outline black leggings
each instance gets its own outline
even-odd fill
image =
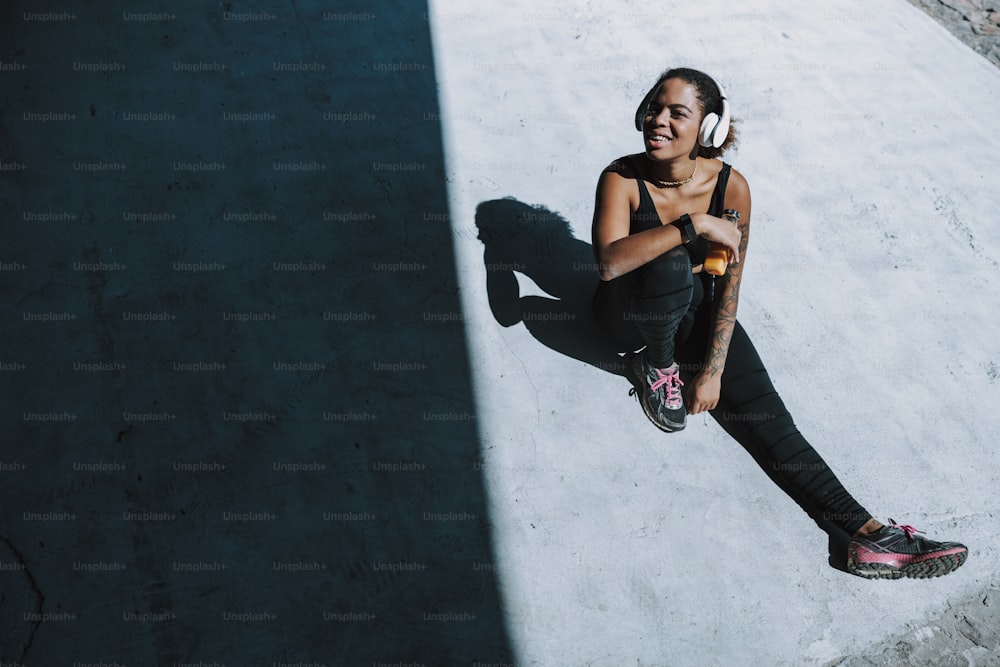
[[[721,382],[721,393],[717,407],[709,414],[746,449],[780,486],[804,507],[850,534],[854,533],[872,517],[847,491],[820,456],[799,432],[773,385],[752,343],[740,324],[736,321]],[[711,275],[692,274],[689,255],[682,250],[670,252],[616,280],[599,284],[593,300],[596,317],[626,350],[647,347],[651,365],[663,368],[675,360],[680,364],[682,381],[688,382],[703,366],[714,321]]]

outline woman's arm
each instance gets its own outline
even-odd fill
[[[730,264],[726,276],[717,279],[716,308],[712,336],[709,343],[703,368],[694,381],[688,397],[688,411],[692,414],[714,409],[717,405],[721,388],[721,377],[724,370],[733,331],[735,326],[741,280],[749,234],[751,211],[750,189],[744,177],[733,168],[726,192],[725,207],[740,210],[740,251],[738,263]]]
[[[683,243],[680,230],[669,224],[630,235],[631,193],[635,192],[634,182],[609,169],[601,174],[597,188],[594,218],[592,228],[592,241],[599,274],[602,280],[612,280],[649,262]],[[739,234],[729,223],[704,213],[690,213],[696,233],[721,244],[739,253]]]

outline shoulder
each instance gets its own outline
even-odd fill
[[[734,208],[743,212],[745,218],[749,216],[749,212],[751,204],[751,199],[750,188],[746,178],[736,168],[731,168],[724,196],[725,204],[726,208]]]
[[[731,168],[726,188],[726,196],[745,197],[749,198],[750,194],[750,188],[747,179],[736,168]]]
[[[635,181],[638,177],[634,155],[627,155],[615,159],[602,170],[598,183],[598,190],[607,193],[631,193],[635,188]]]
[[[638,176],[635,171],[635,163],[632,156],[624,156],[613,161],[602,170],[597,184],[596,195],[595,221],[599,219],[604,219],[607,213],[616,217],[623,212],[628,215],[638,207],[640,197],[637,182]]]
[[[637,177],[635,160],[636,156],[632,155],[627,155],[615,159],[602,170],[602,178],[607,174],[613,174],[625,179],[631,180]]]

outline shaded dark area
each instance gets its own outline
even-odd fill
[[[329,9],[327,3],[300,0],[265,9],[234,3],[175,3],[154,12],[115,2],[50,12],[19,1],[0,8],[0,62],[19,65],[0,73],[0,243],[6,270],[0,288],[4,433],[0,475],[0,661],[42,665],[106,662],[135,665],[300,663],[332,665],[513,663],[498,589],[480,461],[476,416],[452,252],[430,32],[425,3],[366,3],[363,10]]]
[[[522,322],[538,341],[557,352],[627,378],[631,375],[627,355],[632,351],[623,348],[606,333],[593,314],[591,300],[598,280],[592,245],[574,237],[569,222],[559,214],[541,206],[532,206],[511,197],[481,202],[477,208],[476,223],[483,243],[489,301],[493,315],[502,326],[509,326]],[[744,448],[768,477],[803,509],[829,537],[829,562],[832,567],[846,572],[846,552],[850,538],[807,499],[786,484],[769,461],[759,457],[751,434],[742,424],[725,417],[728,409],[721,405],[710,413],[717,423]],[[520,296],[515,271],[523,273],[554,298]],[[689,365],[682,364],[681,378],[687,385],[694,375]],[[645,422],[646,418],[637,402],[634,418]],[[623,392],[631,388],[631,380],[622,383]]]
[[[506,327],[522,322],[538,341],[561,353],[618,375],[624,375],[625,368],[610,339],[594,317],[591,301],[598,279],[595,261],[591,245],[574,237],[568,222],[558,214],[540,206],[530,206],[511,197],[479,203],[476,211],[475,223],[484,246],[484,259],[487,275],[487,290],[491,311],[498,322]],[[530,277],[541,289],[553,297],[520,296],[515,271]]]

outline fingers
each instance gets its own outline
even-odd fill
[[[691,394],[685,397],[685,402],[688,407],[687,408],[688,414],[697,414],[715,409],[718,400],[709,400],[698,398],[695,391],[692,391]]]
[[[702,235],[706,240],[722,245],[727,249],[730,259],[729,264],[739,264],[739,251],[742,238],[742,234],[740,230],[727,222],[718,219],[724,226],[720,228],[715,228],[709,227]]]
[[[724,223],[720,229],[714,230],[706,237],[711,241],[725,245],[729,249],[730,255],[738,260],[740,247],[742,239],[742,232],[736,227],[724,221],[719,221]],[[716,231],[722,232],[716,237]]]
[[[717,403],[706,401],[695,401],[688,409],[688,414],[697,414],[715,409]]]
[[[701,392],[695,383],[685,394],[684,399],[688,414],[697,414],[715,409],[718,403],[718,399],[717,392],[710,390]]]

